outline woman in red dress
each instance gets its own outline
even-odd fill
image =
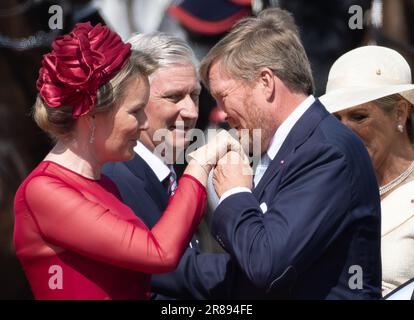
[[[15,196],[15,221],[14,240],[16,251],[25,271],[36,299],[149,299],[150,274],[172,271],[176,266],[195,228],[201,219],[205,202],[205,187],[208,172],[215,163],[212,155],[223,156],[230,147],[238,147],[227,133],[223,133],[209,145],[209,152],[203,152],[203,147],[196,151],[197,160],[191,160],[163,216],[151,230],[121,201],[115,185],[99,172],[105,162],[130,160],[133,156],[133,149],[141,131],[147,129],[147,121],[144,110],[149,94],[148,75],[155,69],[155,63],[150,58],[138,53],[131,53],[130,45],[122,42],[119,36],[106,27],[99,25],[92,27],[89,23],[77,24],[70,34],[57,38],[52,45],[52,52],[44,56],[37,84],[39,95],[34,108],[35,119],[39,126],[56,140],[56,145],[46,157],[21,185]]]

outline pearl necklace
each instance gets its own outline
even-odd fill
[[[402,174],[385,185],[380,187],[379,190],[380,195],[382,195],[386,193],[401,183],[408,178],[408,177],[414,170],[414,160],[410,165]]]

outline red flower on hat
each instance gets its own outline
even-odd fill
[[[77,118],[91,111],[96,101],[97,90],[111,79],[126,63],[129,57],[131,45],[124,43],[118,35],[107,27],[99,24],[94,27],[89,23],[78,23],[72,32],[66,35],[56,38],[52,45],[52,51],[44,56],[36,85],[44,102],[50,107],[60,107],[66,105],[73,106],[72,117]]]

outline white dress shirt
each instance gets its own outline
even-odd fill
[[[275,157],[292,129],[297,122],[308,109],[315,101],[314,95],[310,95],[299,105],[295,108],[293,112],[286,118],[276,131],[270,142],[269,147],[265,153],[262,156],[259,163],[256,168],[255,172],[254,181],[254,188],[258,185],[260,181],[267,169],[270,163]],[[230,189],[224,193],[219,200],[219,204],[226,198],[234,194],[242,192],[252,192],[248,188],[242,187],[236,187],[231,189]]]
[[[162,159],[152,152],[139,141],[137,141],[137,145],[135,146],[134,150],[149,166],[155,174],[160,182],[163,182],[166,178],[170,176],[170,173],[176,179],[176,174],[172,165],[166,165]],[[176,185],[176,180],[175,183]]]

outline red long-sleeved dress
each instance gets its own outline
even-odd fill
[[[148,299],[150,290],[150,274],[172,271],[176,266],[195,228],[202,217],[206,196],[205,188],[193,176],[185,175],[181,178],[177,189],[161,219],[150,231],[133,211],[119,200],[119,193],[110,179],[104,176],[99,180],[88,179],[68,169],[50,161],[43,161],[28,177],[19,188],[16,194],[14,203],[15,215],[14,242],[17,255],[21,262],[36,299]]]

